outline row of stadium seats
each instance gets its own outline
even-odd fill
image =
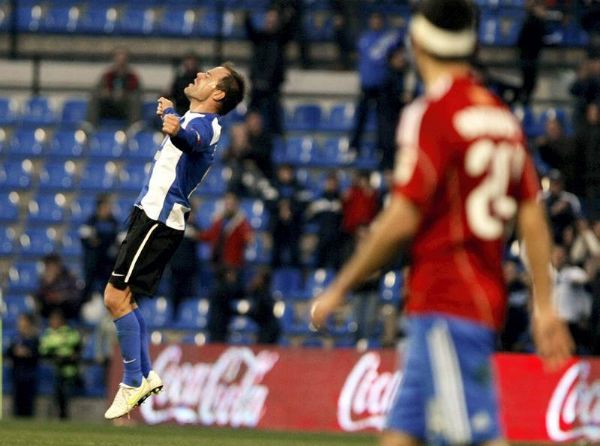
[[[35,96],[25,100],[21,106],[15,101],[7,97],[0,97],[0,155],[8,144],[5,130],[4,135],[1,127],[23,127],[22,132],[16,133],[13,145],[32,146],[33,154],[42,147],[46,137],[45,133],[38,132],[37,137],[26,128],[45,127],[58,127],[60,131],[52,144],[57,155],[79,156],[87,143],[86,135],[81,133],[72,134],[66,131],[76,129],[85,122],[87,110],[87,100],[82,98],[69,98],[62,103],[58,112],[51,98],[44,96]],[[285,109],[284,124],[287,131],[298,132],[350,132],[354,123],[355,105],[344,101],[325,108],[317,103],[299,103]],[[515,108],[515,113],[522,120],[527,136],[538,136],[548,117],[557,116],[565,126],[569,124],[568,114],[564,109],[558,108],[543,109],[540,113],[528,106]],[[98,150],[110,152],[107,146],[115,146],[119,156],[128,140],[124,132],[116,133],[114,127],[100,132],[89,140],[90,146],[98,146]],[[155,147],[161,137],[148,130],[135,135],[134,141],[129,143],[129,152],[133,154],[139,153],[140,157],[146,156],[146,152],[142,152],[146,146]],[[156,102],[152,100],[143,104],[143,120],[150,124],[155,116]],[[367,130],[375,130],[375,115],[370,113],[367,120]],[[234,113],[223,121],[225,128],[230,123],[242,119]],[[74,147],[73,153],[61,151],[66,144],[68,148]],[[28,138],[21,144],[19,138]]]
[[[222,9],[217,2],[206,1],[161,3],[153,2],[84,1],[58,2],[21,1],[17,11],[17,30],[26,33],[40,33],[115,35],[138,35],[213,38],[221,35],[226,39],[245,39],[244,16],[246,10],[254,11],[252,17],[257,26],[261,26],[268,1],[243,3],[226,1]],[[480,39],[483,44],[504,46],[514,44],[525,15],[522,0],[483,0],[479,2],[482,9],[480,31]],[[331,41],[335,35],[333,13],[326,3],[312,2],[305,14],[303,24],[304,34],[310,41]],[[409,5],[376,5],[365,3],[365,18],[371,10],[384,11],[390,26],[404,30],[410,18]],[[587,43],[587,35],[574,21],[566,24],[556,24],[556,42],[569,46],[581,46]],[[7,1],[0,16],[0,31],[8,29],[10,21],[10,12]]]

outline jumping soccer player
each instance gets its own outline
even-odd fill
[[[244,79],[230,65],[225,64],[205,72],[199,72],[194,82],[185,87],[184,92],[190,101],[190,109],[181,117],[177,115],[170,100],[161,97],[158,101],[157,113],[163,120],[162,130],[166,136],[154,159],[153,166],[132,212],[127,235],[120,248],[114,269],[105,290],[104,301],[114,320],[124,365],[124,376],[112,404],[105,413],[105,418],[112,419],[124,416],[153,393],[157,393],[163,388],[162,380],[151,368],[147,333],[144,321],[135,301],[137,295],[153,296],[164,269],[183,237],[190,206],[189,198],[213,163],[215,149],[221,133],[219,118],[235,108],[243,99],[245,88]]]
[[[381,442],[382,446],[408,446],[423,444],[465,445],[470,444],[503,445],[491,361],[497,330],[501,328],[506,306],[506,296],[502,271],[504,240],[509,221],[516,217],[518,230],[525,244],[533,285],[533,334],[537,349],[548,367],[557,368],[570,357],[574,345],[565,326],[558,318],[551,304],[550,239],[543,208],[536,200],[539,184],[532,162],[526,151],[523,134],[518,122],[505,105],[471,77],[468,61],[476,47],[476,12],[469,0],[423,0],[411,22],[409,34],[416,64],[425,84],[426,93],[405,109],[397,133],[399,152],[394,174],[395,186],[390,204],[374,222],[371,234],[360,246],[329,288],[316,298],[311,308],[313,324],[319,327],[355,286],[385,265],[410,241],[411,262],[406,309],[409,319],[409,335],[400,388],[388,414]]]

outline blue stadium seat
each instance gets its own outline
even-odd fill
[[[220,200],[209,198],[203,200],[196,210],[195,213],[195,219],[199,227],[203,229],[207,229],[212,223],[215,217],[220,206],[219,201]]]
[[[114,205],[115,209],[115,216],[118,221],[125,222],[132,211],[135,203],[135,197],[121,197],[115,201]],[[138,184],[138,193],[140,189],[141,191],[141,188]]]
[[[13,221],[17,220],[19,214],[19,210],[18,205],[19,197],[16,192],[11,192],[10,194],[4,193],[0,193],[0,220],[4,223]],[[0,185],[2,184],[0,180]]]
[[[104,192],[112,190],[116,184],[117,181],[116,168],[115,164],[111,162],[103,163],[99,163],[89,162],[85,168],[80,181],[80,188],[87,191]]]
[[[309,315],[308,311],[301,312],[297,311],[293,303],[287,302],[289,303],[284,303],[283,311],[280,318],[280,324],[284,334],[294,336],[298,335],[303,336],[308,336],[312,334],[309,328],[310,323],[309,320],[310,315]]]
[[[73,201],[71,208],[71,221],[75,224],[80,224],[84,222],[94,213],[95,209],[96,201],[96,197],[92,195],[82,195]]]
[[[276,299],[282,299],[284,300],[293,299],[301,295],[303,287],[302,286],[302,275],[300,270],[295,268],[280,268],[273,271],[271,282],[271,290],[272,296]]]
[[[132,35],[146,35],[151,34],[154,30],[156,22],[156,11],[151,7],[146,7],[148,5],[131,2],[119,19],[116,25],[116,31],[123,34]]]
[[[88,7],[86,12],[80,20],[79,29],[80,32],[88,34],[109,34],[113,32],[115,28],[116,22],[118,16],[117,11],[112,5],[103,5],[98,2],[94,2]]]
[[[52,109],[48,98],[43,96],[36,96],[29,98],[25,103],[21,115],[20,121],[23,125],[34,126],[48,126],[56,124],[56,116],[54,110]]]
[[[312,137],[306,136],[300,137],[288,137],[286,145],[286,153],[283,162],[296,165],[299,164],[308,164],[313,161],[316,148],[315,140]]]
[[[65,158],[78,158],[82,156],[87,145],[87,136],[84,131],[80,130],[60,129],[56,130],[50,143],[49,154],[54,158],[58,157]]]
[[[541,114],[539,118],[539,123],[540,129],[544,129],[549,119],[557,119],[567,134],[571,134],[572,131],[571,120],[564,109],[560,108],[549,108],[544,110]]]
[[[327,138],[322,146],[322,151],[321,149],[322,156],[320,156],[318,160],[321,165],[328,167],[338,167],[350,165],[353,161],[356,155],[350,151],[348,139],[344,137],[341,138],[335,137]]]
[[[79,7],[75,5],[70,5],[54,4],[50,3],[48,8],[40,24],[40,31],[50,33],[71,33],[75,32],[81,15],[81,11]]]
[[[35,199],[30,201],[28,207],[28,222],[38,224],[56,224],[63,223],[65,219],[65,197],[61,194],[39,194]]]
[[[269,220],[269,214],[262,200],[247,199],[243,199],[240,204],[242,209],[245,213],[247,218],[251,225],[254,230],[265,230],[268,228]]]
[[[151,165],[149,162],[145,164],[137,162],[130,162],[122,168],[120,175],[120,182],[119,189],[123,192],[139,192],[144,184],[147,173],[150,169]]]
[[[160,132],[149,130],[142,130],[133,135],[128,141],[128,149],[125,153],[124,156],[129,159],[151,161],[153,158],[164,137]]]
[[[246,316],[236,316],[232,318],[228,327],[231,332],[248,333],[257,333],[258,328],[257,324],[250,318]]]
[[[350,131],[354,123],[355,106],[351,103],[341,103],[333,106],[326,117],[320,121],[320,128],[324,131],[331,131],[346,132]]]
[[[543,128],[540,127],[539,121],[534,114],[530,107],[517,106],[512,110],[521,123],[522,126],[525,133],[529,138],[533,138],[539,136],[543,133]]]
[[[402,291],[404,279],[402,272],[398,271],[388,271],[380,280],[380,297],[382,302],[397,305],[400,301],[402,297]]]
[[[60,246],[60,254],[65,257],[74,257],[79,258],[82,254],[82,248],[81,241],[78,230],[70,230],[62,236]]]
[[[294,109],[291,116],[286,114],[285,126],[287,130],[299,130],[297,131],[315,130],[319,128],[322,114],[321,107],[316,104],[299,104]]]
[[[310,41],[329,41],[333,39],[334,34],[333,17],[330,11],[326,10],[311,10],[306,13],[304,17],[303,29],[306,36]]]
[[[76,127],[80,125],[85,121],[87,116],[88,102],[86,99],[80,98],[72,98],[64,101],[60,121],[61,126]]]
[[[150,329],[162,328],[169,325],[173,318],[173,308],[170,300],[163,297],[152,298],[142,299],[138,302],[140,310],[146,323]]]
[[[43,167],[40,172],[40,180],[39,185],[45,190],[59,190],[72,189],[76,181],[75,177],[76,171],[76,167],[74,161],[48,161]]]
[[[16,11],[17,17],[17,30],[20,32],[38,32],[43,16],[43,8],[38,4],[26,4],[19,4]]]
[[[28,159],[22,161],[14,160],[5,161],[0,164],[0,189],[7,190],[22,189],[26,189],[30,187],[32,183],[33,169],[33,163]]]
[[[3,2],[0,2],[0,32],[4,32],[8,31],[9,27],[10,19],[11,15],[10,4],[7,0]]]
[[[4,256],[9,255],[13,253],[15,237],[15,231],[11,228],[3,227],[5,228],[0,229],[0,256]]]
[[[20,315],[35,312],[35,307],[34,302],[31,297],[24,294],[12,294],[4,297],[3,299],[5,306],[6,312],[3,316],[3,321],[6,325],[6,327],[16,327],[17,320]]]
[[[54,238],[52,229],[42,228],[29,228],[24,231],[19,238],[19,251],[22,256],[39,257],[52,253],[55,249],[56,241]]]
[[[124,131],[120,130],[101,129],[91,136],[90,141],[90,145],[89,156],[95,158],[110,159],[119,158],[124,151],[126,143],[126,135]]]
[[[33,261],[29,262],[19,262],[10,267],[8,277],[8,294],[25,293],[32,292],[37,288],[38,282],[38,264]]]
[[[103,366],[96,364],[86,364],[83,368],[82,381],[83,379],[83,392],[85,396],[95,398],[101,398],[105,396],[106,392],[106,387],[105,370]]]
[[[270,247],[265,240],[262,234],[255,234],[251,242],[247,245],[245,253],[245,258],[247,262],[259,264],[269,264],[271,261],[271,255],[272,255]]]
[[[220,30],[219,26],[221,22],[221,18],[220,14],[216,11],[212,9],[204,8],[200,13],[195,29],[193,34],[205,38],[212,38],[216,37],[220,34]]]
[[[310,299],[323,291],[332,281],[334,277],[334,273],[332,270],[322,269],[318,269],[311,272],[308,276],[305,285],[303,293],[303,297],[306,299]]]
[[[214,165],[210,170],[202,182],[196,190],[195,194],[214,196],[221,196],[226,190],[227,185],[231,176],[231,168],[219,165]]]
[[[245,20],[245,10],[236,9],[231,9],[227,8],[224,13],[223,20],[222,34],[224,39],[236,40],[246,39],[246,31],[244,22]],[[264,11],[256,10],[253,6],[251,16],[253,20],[257,17],[264,16]]]
[[[0,126],[8,126],[13,125],[17,122],[18,116],[18,109],[16,101],[8,97],[0,97]]]
[[[193,34],[197,17],[197,13],[191,6],[177,5],[173,5],[165,10],[161,21],[158,23],[157,28],[158,33],[169,36],[189,36]]]
[[[504,9],[500,11],[498,18],[498,32],[495,43],[501,46],[514,46],[517,42],[519,33],[526,15],[522,9]]]
[[[9,146],[9,156],[21,158],[26,157],[37,157],[42,155],[46,144],[47,136],[46,131],[40,128],[19,128],[14,133],[11,138]]]
[[[206,328],[209,305],[209,301],[206,299],[189,298],[182,301],[179,306],[176,320],[174,326],[179,329],[202,330]]]

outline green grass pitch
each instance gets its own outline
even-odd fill
[[[373,446],[377,444],[375,435],[325,434],[277,432],[267,432],[241,429],[237,430],[230,429],[169,426],[124,426],[116,427],[110,424],[86,424],[74,422],[51,422],[6,420],[0,422],[0,446],[160,446],[197,446],[201,445],[214,446],[348,446],[356,445]]]

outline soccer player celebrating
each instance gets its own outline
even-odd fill
[[[468,61],[476,47],[476,12],[469,0],[424,0],[411,21],[409,34],[416,65],[425,83],[426,93],[405,109],[397,133],[399,152],[394,174],[395,184],[391,202],[375,221],[369,237],[362,243],[331,285],[314,301],[311,309],[313,324],[319,327],[352,289],[393,258],[401,247],[409,242],[412,261],[409,277],[406,310],[409,320],[409,335],[400,388],[388,414],[381,444],[385,446],[417,445],[425,443],[462,445],[467,444],[503,445],[491,361],[497,330],[501,328],[506,302],[502,271],[504,237],[509,221],[515,217],[520,235],[524,242],[533,283],[533,335],[538,351],[549,368],[559,367],[570,357],[573,345],[565,326],[557,317],[551,303],[550,239],[543,209],[536,200],[539,184],[532,162],[526,151],[523,134],[518,122],[506,106],[471,77]]]
[[[190,101],[190,109],[181,117],[177,115],[170,100],[161,97],[158,101],[157,113],[163,120],[162,130],[166,136],[154,158],[153,166],[131,214],[127,235],[120,248],[114,269],[105,290],[104,301],[114,320],[124,365],[124,376],[113,402],[104,415],[106,419],[113,419],[124,416],[153,393],[158,393],[163,387],[161,379],[151,368],[147,334],[144,321],[135,301],[137,295],[153,296],[164,269],[183,237],[190,206],[189,198],[213,163],[215,149],[221,133],[219,118],[235,108],[243,99],[245,88],[244,79],[230,65],[225,64],[205,72],[199,72],[194,81],[183,90]]]

